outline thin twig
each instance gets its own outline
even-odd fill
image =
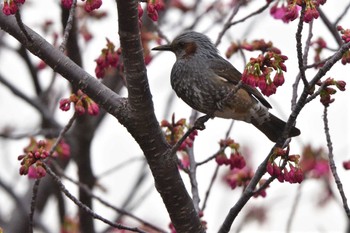
[[[67,197],[83,210],[87,213],[92,217],[105,223],[115,228],[127,230],[135,232],[143,233],[147,233],[146,232],[136,227],[129,227],[121,224],[115,223],[112,222],[99,215],[89,208],[88,206],[81,202],[69,192],[60,180],[60,178],[53,172],[51,168],[44,163],[43,163],[48,174],[52,177],[54,181],[58,186],[59,188],[65,195]]]
[[[42,179],[36,179],[34,184],[33,186],[32,197],[30,209],[29,218],[29,233],[33,233],[34,222],[33,221],[35,209],[37,197],[38,189],[40,184],[40,180]]]
[[[189,173],[188,173],[191,185],[192,199],[194,204],[195,210],[196,210],[198,214],[200,209],[199,210],[200,197],[198,187],[197,176],[196,178],[197,165],[195,159],[193,148],[194,147],[189,147],[191,148],[187,148],[187,153],[189,157]],[[190,118],[190,125],[194,125],[196,117],[197,117],[198,113],[196,110],[192,110],[192,112]]]
[[[304,49],[303,60],[302,58],[303,62],[303,67],[306,67],[308,62],[308,57],[311,44],[311,40],[313,36],[312,29],[313,31],[313,22],[312,20],[309,24],[309,28],[307,40],[306,40]]]
[[[3,130],[5,131],[0,133],[0,137],[8,139],[15,140],[41,135],[47,136],[48,135],[54,136],[59,134],[59,130],[50,128],[51,129],[41,129],[35,130],[32,132],[27,132],[14,134],[11,130]]]
[[[125,210],[114,206],[93,193],[90,188],[86,185],[67,176],[57,163],[52,163],[54,167],[54,169],[58,172],[59,176],[55,174],[58,178],[60,176],[64,178],[73,183],[83,190],[86,193],[90,196],[98,201],[102,204],[125,216],[127,216],[137,221],[138,221],[144,225],[154,229],[160,232],[167,232],[163,230],[144,220]],[[59,182],[63,185],[60,179]],[[53,170],[52,173],[54,173]]]
[[[200,14],[196,16],[192,24],[186,28],[184,29],[187,30],[193,30],[193,29],[199,22],[202,18],[208,15],[208,11],[209,12],[214,9],[215,9],[215,6],[220,2],[216,1],[212,1],[214,2],[208,7]],[[194,4],[195,6],[198,4]]]
[[[263,6],[250,14],[243,18],[239,20],[235,21],[231,23],[230,22],[230,27],[236,24],[243,22],[252,17],[261,13],[267,9],[274,0],[270,1],[266,1],[268,2]]]
[[[74,122],[77,116],[77,115],[75,112],[72,117],[71,117],[69,121],[66,125],[60,132],[55,142],[52,146],[49,153],[50,155],[51,156],[54,152],[56,149],[56,148],[64,136],[66,132],[70,129]]]
[[[223,29],[218,38],[215,44],[216,46],[220,43],[221,39],[226,31],[232,26],[237,25],[235,24],[241,23],[254,16],[261,13],[269,7],[269,6],[273,1],[267,1],[267,3],[263,6],[257,10],[253,12],[245,17],[239,20],[232,22],[231,21],[236,14],[240,6],[241,2],[240,0],[236,7],[233,11],[229,18],[225,24]]]
[[[321,92],[324,88],[326,85],[326,83],[322,83],[318,90],[316,91],[306,99],[305,103],[309,103],[310,102],[318,96],[319,96]]]
[[[253,191],[253,195],[259,195],[259,193],[267,188],[267,187],[278,177],[274,175],[272,176],[271,176],[257,189]],[[283,170],[286,166],[288,162],[288,160],[286,159],[284,159],[282,164],[280,166],[280,170]]]
[[[350,218],[350,210],[347,203],[347,199],[345,194],[344,191],[342,183],[339,177],[337,172],[336,167],[334,160],[333,147],[328,124],[328,107],[325,106],[324,109],[323,119],[324,123],[324,129],[326,137],[328,150],[329,163],[336,184],[343,203],[343,207],[348,218],[349,220]]]
[[[298,88],[300,81],[301,77],[300,73],[298,73],[292,86],[293,92],[292,91],[291,107],[292,112],[295,108],[298,96]]]
[[[323,64],[329,60],[329,59],[333,57],[331,56],[328,57],[318,62],[313,63],[305,66],[304,68],[306,69],[313,68],[317,67]],[[333,51],[332,49],[331,51]]]
[[[201,209],[201,211],[204,211],[206,207],[207,202],[209,198],[210,193],[212,189],[214,182],[216,179],[219,169],[219,167],[221,166],[217,165],[213,174],[208,188],[205,194],[203,203]]]
[[[171,149],[170,155],[174,155],[178,149],[181,145],[191,133],[195,130],[201,130],[205,129],[205,127],[204,123],[210,119],[212,117],[208,115],[204,115],[196,120],[193,126],[187,130],[185,134],[181,137]]]
[[[140,157],[134,157],[125,161],[110,168],[104,171],[100,174],[95,176],[97,180],[109,175],[128,165],[129,165],[133,162],[142,161],[144,161],[144,158]]]
[[[29,232],[33,233],[33,219],[35,210],[35,206],[38,189],[40,183],[40,179],[36,179],[35,183],[33,187],[32,198],[31,206],[31,210],[29,214]],[[76,118],[76,112],[69,121],[67,125],[62,129],[58,137],[53,145],[50,150],[49,155],[50,155],[49,158],[51,157],[59,143],[65,134],[69,129],[72,125],[74,121]],[[47,171],[47,167],[49,166],[45,166]]]
[[[69,36],[73,26],[75,13],[76,6],[77,0],[73,0],[72,5],[69,12],[69,16],[67,21],[66,26],[64,30],[63,36],[63,40],[60,45],[59,48],[60,51],[63,52],[66,50],[66,47]]]
[[[312,87],[313,86],[332,68],[334,64],[340,60],[345,52],[347,52],[350,48],[350,42],[343,44],[327,61],[318,71],[316,75],[314,77],[310,82],[310,86]]]
[[[317,12],[318,10],[321,19],[326,26],[328,30],[333,36],[339,46],[343,44],[343,43],[342,39],[337,30],[335,25],[334,24],[330,22],[329,18],[328,18],[320,7],[317,7]]]
[[[255,174],[250,181],[248,185],[244,190],[241,196],[234,206],[231,208],[222,225],[219,231],[219,233],[228,233],[230,230],[232,224],[235,219],[242,209],[253,195],[254,193],[253,191],[263,175],[264,175],[266,171],[266,167],[270,157],[274,152],[274,146],[264,160],[258,167],[255,173]]]
[[[311,40],[313,36],[312,29],[313,31],[313,22],[312,20],[309,24],[309,30],[307,39],[305,45],[304,49],[304,53],[302,57],[303,65],[303,70],[307,70],[306,69],[315,67],[317,65],[316,63],[311,66],[308,66],[307,64],[307,60],[311,43]],[[293,93],[291,103],[291,110],[293,111],[295,107],[297,99],[297,92],[301,77],[301,72],[299,72],[293,84]],[[328,59],[321,61],[323,62],[327,61],[329,58]]]
[[[230,210],[219,231],[219,233],[225,233],[229,231],[233,222],[241,210],[246,204],[253,195],[254,194],[254,190],[261,178],[265,173],[267,164],[270,157],[273,153],[276,146],[283,146],[286,136],[282,136],[276,144],[271,150],[269,154],[259,166],[255,174],[249,183],[247,187],[240,198],[236,203]],[[348,42],[340,47],[340,48],[319,70],[312,80],[310,82],[310,86],[312,86],[326,74],[326,72],[330,70],[336,62],[340,60],[342,56],[350,47],[350,42]],[[309,88],[305,87],[295,107],[288,120],[286,125],[286,129],[295,123],[297,117],[304,106],[305,106],[307,98],[309,94]]]
[[[191,185],[191,188],[192,198],[194,205],[195,209],[199,214],[199,208],[200,198],[199,194],[198,185],[196,174],[197,166],[194,155],[193,148],[192,146],[192,148],[188,148],[187,151],[189,158],[189,165],[190,163],[189,169],[189,173],[188,173]]]
[[[75,12],[77,1],[78,0],[73,0],[72,5],[70,9],[68,18],[66,23],[66,27],[64,29],[63,35],[63,39],[59,47],[59,52],[60,50],[63,54],[65,52],[67,43],[70,35],[70,33],[73,27],[74,22]],[[56,72],[53,72],[50,84],[49,83],[48,87],[45,92],[47,93],[45,94],[50,93],[50,92],[52,89],[56,80],[57,74]]]
[[[53,125],[56,126],[58,126],[58,124],[52,117],[49,113],[41,104],[41,103],[36,100],[30,98],[21,91],[16,87],[9,82],[2,76],[0,74],[0,83],[1,83],[9,89],[14,95],[23,100],[31,106],[35,108],[40,113],[42,117]]]
[[[32,39],[25,28],[25,27],[21,18],[20,11],[20,10],[19,8],[15,14],[16,21],[20,29],[28,41],[31,42],[32,40]]]
[[[216,48],[220,43],[222,38],[226,31],[230,28],[230,24],[234,16],[237,14],[240,7],[242,3],[242,1],[238,1],[238,2],[233,9],[231,14],[228,19],[224,25],[223,29],[221,31],[218,36],[217,40],[216,40],[215,44]]]
[[[219,150],[212,155],[210,156],[206,159],[202,161],[197,163],[197,166],[200,166],[216,158],[217,155],[223,152],[226,148],[227,147],[221,147]]]
[[[202,210],[203,212],[206,207],[206,204],[209,198],[210,193],[212,189],[214,182],[217,176],[218,172],[220,166],[218,165],[217,165],[215,170],[213,174],[208,188],[205,194],[204,200],[201,208],[201,212]],[[234,122],[234,120],[232,120],[230,125],[227,131],[226,132],[225,136],[226,140],[228,138],[233,126]],[[227,148],[225,147],[221,147],[218,152],[214,154],[213,158],[214,158],[220,153],[222,152]],[[197,166],[201,165],[201,163],[197,163]],[[211,158],[210,161],[212,158],[212,157],[209,158]],[[205,160],[204,163],[206,163]]]
[[[295,216],[296,211],[299,203],[300,203],[300,198],[302,193],[301,190],[303,182],[298,187],[296,195],[294,199],[291,212],[288,218],[286,232],[289,233],[291,232],[292,222]]]
[[[347,13],[349,11],[350,7],[350,3],[348,3],[348,4],[344,9],[342,13],[343,14],[340,14],[338,18],[337,18],[333,24],[333,25],[335,28],[338,24],[343,18]]]
[[[305,8],[305,4],[303,4],[300,17],[296,34],[296,41],[297,53],[299,69],[301,79],[303,82],[305,87],[309,88],[309,84],[306,78],[305,73],[304,62],[303,58],[304,58],[302,50],[302,44],[301,40],[302,38],[302,34],[304,22]]]

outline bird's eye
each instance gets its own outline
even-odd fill
[[[184,48],[185,46],[185,42],[179,42],[178,45],[180,48]]]

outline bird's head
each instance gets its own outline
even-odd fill
[[[208,37],[203,34],[192,31],[188,31],[190,32],[185,32],[176,37],[170,44],[162,45],[154,48],[151,50],[171,51],[175,54],[177,59],[184,59],[189,58],[195,56],[200,56],[208,58],[213,58],[218,56],[218,52],[216,48],[213,44]]]

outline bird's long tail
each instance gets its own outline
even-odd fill
[[[282,120],[270,113],[268,119],[265,119],[262,123],[256,120],[252,119],[252,124],[268,137],[271,141],[275,142],[277,141],[279,137],[281,137],[286,124],[287,123]],[[297,128],[293,126],[289,133],[288,137],[292,137],[300,135],[300,130]]]

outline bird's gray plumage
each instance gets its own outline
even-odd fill
[[[267,111],[271,106],[265,99],[257,89],[246,84],[242,84],[240,89],[235,92],[232,98],[226,99],[232,92],[241,79],[241,73],[236,69],[226,60],[220,56],[217,49],[207,36],[196,32],[191,31],[185,32],[175,38],[171,44],[157,47],[153,50],[166,50],[174,52],[176,59],[171,72],[171,84],[177,95],[193,108],[201,112],[214,116],[225,118],[230,118],[251,123],[268,136],[272,141],[276,141],[279,136],[281,136],[285,123]],[[298,129],[293,128],[289,136],[295,136],[301,133]]]

